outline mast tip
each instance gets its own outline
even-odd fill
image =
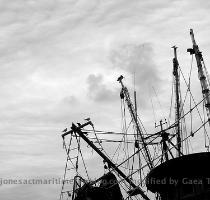
[[[118,77],[117,81],[121,82],[120,81],[124,78],[122,75],[119,77]]]
[[[193,34],[193,29],[191,27],[190,31],[190,34]]]

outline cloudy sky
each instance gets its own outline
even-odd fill
[[[168,115],[170,101],[169,97],[171,86],[171,76],[173,52],[170,47],[175,44],[179,47],[178,52],[180,65],[189,69],[191,57],[186,53],[186,49],[192,46],[188,30],[193,27],[196,39],[204,55],[207,68],[210,64],[210,20],[210,2],[203,0],[155,0],[105,0],[0,0],[0,102],[0,161],[1,165],[0,172],[0,178],[50,178],[62,177],[65,160],[65,156],[60,135],[63,128],[71,126],[71,122],[83,122],[84,117],[90,117],[97,128],[105,130],[120,130],[120,101],[119,97],[120,85],[116,80],[121,73],[126,77],[125,82],[131,90],[135,73],[138,102],[139,108],[146,124],[154,123],[149,98],[155,96],[150,88],[155,88],[162,103],[164,115]],[[0,189],[0,194],[3,200],[19,199],[24,200],[55,200],[59,197],[60,185],[33,186],[29,185],[2,185]]]

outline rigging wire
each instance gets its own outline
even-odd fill
[[[138,120],[139,120],[140,124],[143,128],[143,129],[146,134],[143,135],[148,135],[146,129],[143,124],[140,118],[138,117],[140,116],[137,116]],[[154,146],[151,147],[153,147],[153,151],[155,151]],[[149,139],[149,141],[150,141],[150,140]]]
[[[207,140],[208,138],[206,137],[205,131],[204,132],[205,147],[209,153],[209,143],[208,143],[208,145],[207,145]],[[205,103],[203,102],[203,111],[205,113]],[[207,119],[205,118],[205,114],[204,114],[204,121]],[[210,142],[210,141],[209,142]]]
[[[179,68],[181,73],[183,77],[185,83],[187,87],[188,89],[189,87],[187,83],[183,73],[180,67]],[[199,110],[196,105],[196,109],[199,115],[199,117],[202,123],[203,123],[203,121]],[[195,100],[192,94],[190,88],[189,90],[190,94],[194,103],[195,104],[196,104]],[[204,128],[205,133],[209,140],[210,140],[205,127]],[[207,98],[205,97],[204,97],[203,100]]]
[[[124,134],[122,138],[122,143],[124,141],[125,137],[126,132],[125,134],[124,130],[124,127],[126,123],[125,118],[124,120],[124,115],[125,107],[123,99],[121,97],[121,127],[122,131]],[[120,148],[117,148],[115,152],[117,152],[118,149],[120,149],[122,144],[121,142],[120,146],[117,146]],[[117,163],[118,161],[119,156],[119,152],[118,150],[117,159]],[[115,156],[115,153],[114,154]]]
[[[206,122],[201,125],[198,129],[194,131],[194,135],[195,134],[204,126],[208,123],[208,119]],[[182,142],[186,140],[190,137],[192,136],[190,135],[188,136],[181,141]],[[169,151],[175,147],[172,146],[171,148],[166,151]],[[142,166],[145,167],[146,167],[146,165]],[[139,168],[137,171],[140,170]],[[156,157],[156,159],[157,159],[157,158]],[[136,172],[135,171],[135,173],[136,173]]]
[[[84,161],[83,154],[82,154],[81,148],[80,148],[80,140],[78,140],[77,136],[76,136],[77,143],[79,148],[78,149],[79,149],[79,153],[80,153],[84,167],[85,168],[86,175],[89,181],[90,181],[90,178],[87,171],[87,168]],[[76,134],[75,134],[76,135]]]
[[[196,134],[207,122],[208,124],[208,120],[200,126],[197,130],[195,130],[193,134]],[[128,176],[126,177],[129,177],[134,174],[138,172],[138,171],[143,169],[144,168],[148,166],[148,164],[144,164],[146,165],[142,166],[142,168],[135,171],[135,172]],[[192,109],[193,110],[200,104],[204,101],[206,97],[205,96],[202,100],[195,105],[194,106]],[[180,142],[182,142],[186,140],[193,135],[189,135]],[[184,117],[185,116],[191,112],[189,110],[188,112],[184,114],[184,115],[180,117],[180,119]],[[128,160],[124,160],[123,162],[116,166],[118,167],[120,166]],[[130,159],[138,152],[140,151],[136,151],[135,154],[131,155],[128,159]],[[174,146],[173,146],[166,151],[166,152],[171,151],[169,150],[174,149]],[[161,157],[161,155],[157,157],[153,160],[153,162],[157,160],[157,159]],[[158,138],[160,136],[157,136],[157,137],[152,140],[152,141]],[[175,125],[175,123],[171,125],[171,126]],[[124,179],[119,180],[121,181]]]
[[[165,119],[165,117],[162,106],[160,102],[159,98],[156,91],[154,87],[152,85],[152,88],[157,99],[158,103],[160,107],[161,113],[162,111],[162,117],[163,115]]]
[[[63,195],[64,191],[63,193],[65,181],[66,179],[66,175],[68,167],[68,161],[70,161],[73,167],[73,169],[77,170],[76,166],[74,166],[74,162],[73,164],[72,160],[69,155],[70,151],[70,147],[72,143],[72,136],[71,134],[69,141],[68,150],[65,142],[65,140],[63,140],[63,145],[67,154],[67,157],[65,167],[63,179],[62,184],[60,196],[60,200],[62,199]],[[79,174],[78,172],[77,174]]]
[[[194,134],[198,132],[201,128],[205,126],[205,125],[208,121],[204,123],[203,122],[202,120],[203,125],[200,127],[199,126],[199,130],[198,128],[194,133]],[[198,104],[197,105],[195,101],[194,104],[196,104],[193,108],[193,109],[189,111],[192,112],[192,111],[195,107],[197,110],[197,106],[201,103]],[[129,175],[128,177],[132,176],[134,174],[138,171],[141,169],[139,169],[134,172],[130,174]],[[190,135],[188,136],[182,140],[182,142],[189,138],[189,137],[193,135]],[[148,165],[147,164],[145,165],[141,168],[145,168],[143,167]],[[154,162],[158,157],[153,160]],[[183,116],[179,117],[182,118],[183,118]],[[174,147],[170,148],[170,149],[174,149],[172,148]],[[202,102],[205,98],[201,101]],[[184,117],[186,115],[185,113]],[[131,157],[133,156],[128,156]],[[193,96],[192,97],[193,99]],[[81,149],[80,150],[81,152]],[[136,155],[136,152],[135,153]]]
[[[125,102],[124,98],[122,99],[123,103],[123,109],[124,107],[123,112],[123,132],[125,133],[125,137],[123,138],[124,140],[124,146],[123,150],[125,154],[126,159],[128,156],[129,158],[129,154],[128,151],[129,153],[128,148],[128,143],[126,143],[127,137],[127,130],[126,115],[125,106]],[[128,160],[127,165],[127,167],[130,168],[130,163]]]
[[[142,168],[137,170],[128,176],[129,178],[131,176],[140,170],[146,167],[147,165],[147,164],[143,166],[142,167]],[[198,128],[194,133],[194,134],[198,132],[204,125],[204,123],[200,128],[199,126],[199,130]],[[188,137],[183,140],[182,141],[182,142],[191,136],[190,134]],[[160,156],[156,158],[153,160],[153,162],[159,158]],[[193,109],[197,107],[198,104],[196,104]],[[118,167],[124,163],[125,162],[127,161],[125,161],[119,165],[118,166]],[[175,147],[171,147],[169,150],[174,148]],[[203,98],[203,100],[199,102],[199,104],[204,100]],[[135,155],[133,155],[128,158],[129,159],[133,156]],[[209,121],[205,122],[205,125],[207,122]],[[137,153],[136,151],[135,154]]]
[[[208,123],[208,119],[206,122],[201,125],[198,129],[194,131],[194,134],[196,134],[204,125]],[[132,175],[133,175],[137,173],[138,171],[143,169],[144,168],[145,168],[149,165],[147,164],[146,164],[142,167],[142,169],[139,169],[132,173]],[[180,142],[183,142],[184,141],[190,137],[192,136],[190,135],[189,135]],[[153,160],[153,162],[162,156],[160,154],[158,157]],[[116,184],[124,180],[125,179],[122,179],[120,180],[112,186],[112,187]],[[170,150],[175,148],[173,145],[171,148],[166,151],[167,152]],[[127,177],[128,179],[131,175],[128,175]],[[119,166],[118,164],[117,168]]]
[[[98,143],[101,148],[102,152],[103,150],[105,154],[109,159],[110,157],[109,156],[104,149],[99,140],[96,133],[94,126],[92,124],[93,131]]]
[[[168,118],[170,119],[172,114],[173,98],[175,97],[173,97],[174,95],[174,79],[172,74],[172,82],[171,95],[170,105],[169,116]]]
[[[198,108],[196,107],[204,101],[206,97],[205,97],[201,100],[199,100],[201,101],[194,105],[194,106],[191,110],[187,112],[182,116],[181,116],[179,120],[180,120],[187,115],[193,110],[196,108]],[[149,142],[151,142],[158,138],[160,136],[158,136],[151,141]],[[175,125],[176,123],[175,121],[171,126],[171,127]],[[131,155],[129,159],[133,156],[136,154],[132,154],[134,155]],[[190,134],[190,136],[191,136],[191,135]],[[188,135],[188,137],[189,137],[189,136]],[[137,152],[136,151],[136,153],[137,153]]]
[[[121,132],[108,131],[96,130],[95,131],[97,134],[107,135],[111,135],[109,134],[114,135],[125,135],[125,133]],[[85,129],[83,129],[81,130],[87,133],[92,133],[93,131],[94,130]],[[127,133],[128,136],[133,136],[137,134]],[[143,134],[146,135],[153,135],[151,134]]]
[[[90,178],[87,171],[87,167],[86,168],[85,161],[84,161],[83,155],[82,155],[82,152],[80,147],[80,141],[78,140],[77,136],[76,137],[77,144],[79,148],[78,149],[79,149],[79,153],[80,153],[85,170],[86,175],[89,181],[90,181]],[[76,135],[76,134],[75,134]]]
[[[156,115],[155,114],[153,102],[151,97],[150,99],[152,107],[153,115],[155,123],[157,122]]]
[[[196,108],[199,104],[203,102],[206,97],[204,98],[193,107],[192,110]],[[128,158],[129,159],[130,159],[141,150],[143,149],[143,147],[138,151],[137,151]],[[194,132],[194,134],[196,133],[203,127],[204,123]],[[121,163],[118,165],[116,166],[118,167],[125,163],[126,161],[127,163],[127,159],[125,160]],[[188,111],[188,112],[184,114],[184,115],[180,117],[180,119],[187,115],[187,113],[188,115],[190,111]],[[183,140],[181,142],[185,141],[187,139],[191,136],[193,135],[190,135],[188,136]],[[149,165],[147,164],[145,164],[142,168],[138,170],[138,171],[146,167],[147,166]],[[161,155],[157,157],[153,160],[153,162],[159,158],[161,157]],[[174,146],[173,146],[166,151],[166,152],[172,149],[174,149]],[[158,136],[151,141],[149,142],[151,142],[158,138],[160,136]],[[175,121],[175,123],[170,126],[174,126],[176,123]],[[209,121],[205,122],[205,125],[207,122]],[[137,172],[137,171],[133,173],[133,174]]]

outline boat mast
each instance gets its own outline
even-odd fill
[[[137,94],[135,88],[135,83],[134,86],[134,98],[135,112],[135,116],[137,120],[138,115],[137,108],[138,110],[137,103]],[[139,145],[135,145],[137,148],[139,152],[138,154],[139,168],[139,170],[142,166],[141,159],[140,150],[140,146]],[[142,174],[141,170],[139,171],[140,179],[142,182]],[[134,80],[135,82],[135,78],[134,76]],[[137,141],[134,142],[137,143]]]
[[[146,162],[147,162],[150,169],[154,168],[153,167],[153,164],[150,153],[142,133],[142,131],[140,127],[140,125],[138,121],[137,114],[136,114],[134,106],[130,98],[130,96],[128,90],[124,85],[122,81],[123,77],[122,75],[116,80],[118,80],[122,87],[121,96],[121,98],[123,98],[125,97],[126,102],[132,119],[135,125],[137,134],[137,138],[142,142],[143,146],[143,150],[146,158]]]
[[[177,147],[177,154],[179,158],[181,155],[182,150],[181,139],[181,135],[180,118],[180,98],[180,75],[178,71],[179,63],[178,64],[177,53],[177,47],[175,46],[171,47],[174,49],[173,68],[173,74],[175,82],[174,88],[175,86],[176,103],[175,120],[177,125],[176,128]]]
[[[139,187],[127,176],[112,162],[109,158],[94,145],[93,142],[90,141],[81,130],[81,128],[83,128],[88,125],[94,126],[93,125],[91,121],[88,121],[87,123],[77,126],[76,125],[72,123],[72,125],[71,130],[63,134],[62,137],[64,138],[66,135],[74,133],[76,134],[77,133],[87,144],[101,156],[104,160],[104,161],[108,163],[108,167],[109,166],[119,174],[128,184],[132,186],[134,190],[131,193],[132,196],[132,193],[136,192],[142,196],[144,200],[150,200],[140,187]]]
[[[210,84],[207,70],[203,59],[202,52],[201,53],[198,46],[196,43],[194,36],[193,29],[190,29],[190,33],[193,45],[193,48],[187,49],[188,53],[189,51],[191,55],[194,54],[197,62],[198,72],[198,76],[201,84],[202,92],[204,100],[207,113],[208,120],[210,126],[210,92],[209,87],[210,89]]]

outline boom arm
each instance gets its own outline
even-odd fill
[[[90,121],[86,123],[77,127],[75,124],[72,124],[71,131],[68,132],[68,134],[73,133],[77,133],[87,144],[91,147],[107,162],[111,168],[117,172],[126,182],[132,186],[134,190],[137,190],[140,195],[146,200],[150,200],[144,192],[139,187],[135,185],[135,183],[124,174],[112,161],[97,148],[84,134],[81,130],[81,128],[86,126],[87,125],[92,125],[92,122]],[[63,136],[61,137],[65,137],[67,134]]]

